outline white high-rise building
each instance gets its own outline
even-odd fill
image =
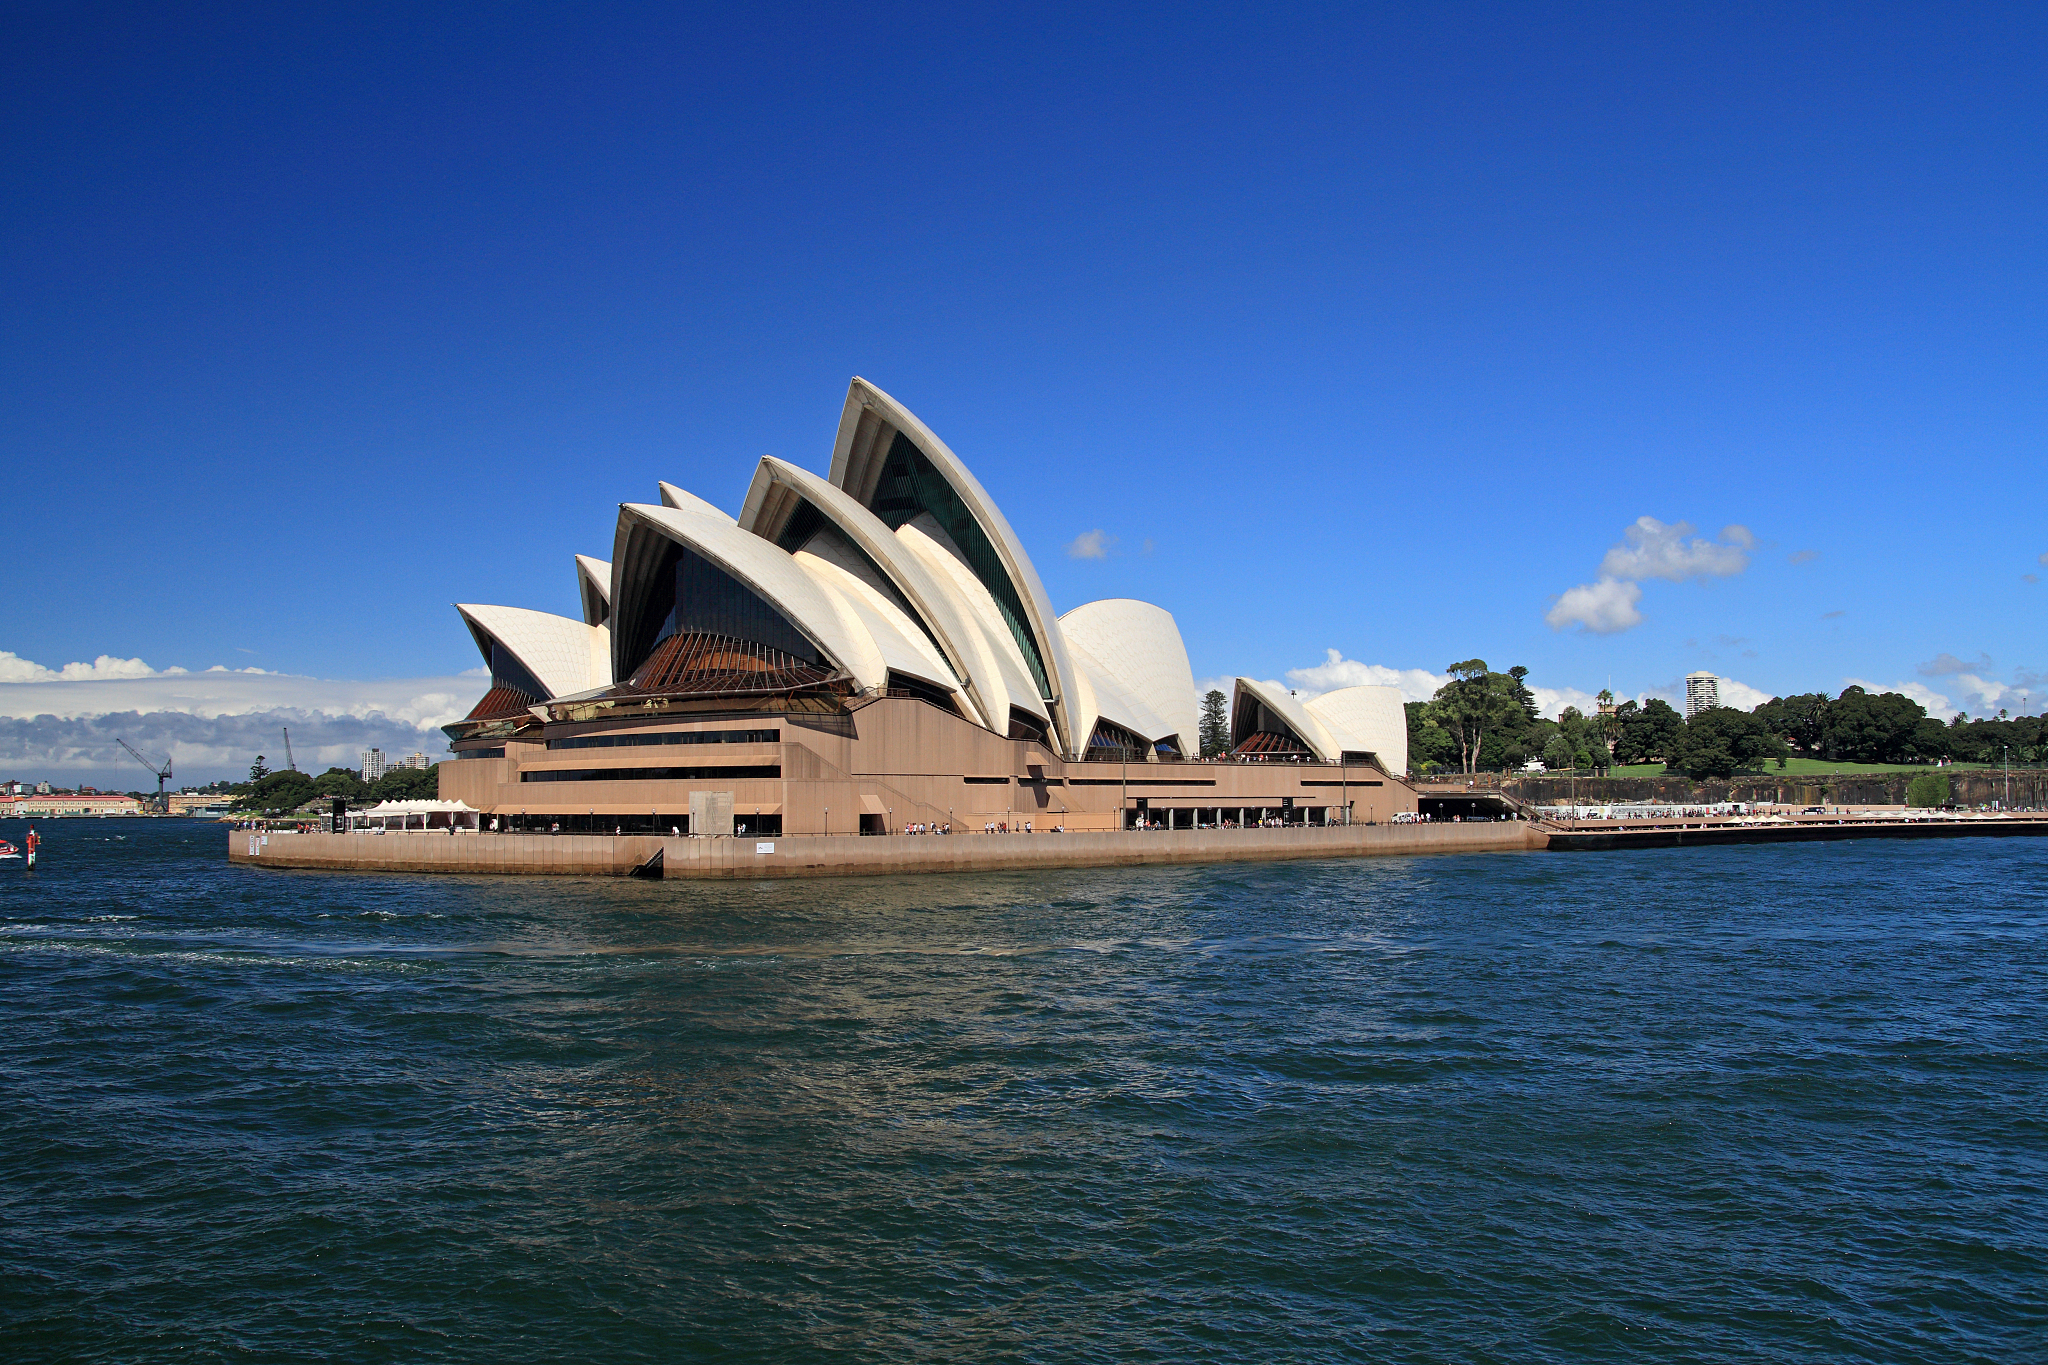
[[[433,760],[423,752],[416,751],[401,759],[392,760],[390,767],[401,767],[412,770],[424,770],[433,767]]]
[[[387,761],[380,749],[374,748],[361,752],[361,777],[364,782],[373,783],[382,777],[387,770]]]
[[[1700,713],[1718,707],[1718,677],[1710,673],[1702,671],[1689,674],[1686,681],[1686,718],[1689,720]]]

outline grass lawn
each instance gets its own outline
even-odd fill
[[[1833,774],[1850,775],[1870,775],[1900,773],[1914,774],[1935,770],[1928,765],[1896,764],[1866,764],[1828,761],[1794,757],[1781,769],[1773,762],[1766,765],[1761,777],[1802,777]],[[1615,767],[1609,774],[1616,777],[1656,777],[1669,775],[1661,763]],[[1949,768],[1963,770],[1980,770],[1997,765],[1975,763],[1954,763]]]

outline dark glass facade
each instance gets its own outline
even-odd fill
[[[647,642],[627,673],[635,674],[666,640],[681,634],[707,635],[757,644],[816,669],[831,669],[823,652],[771,604],[722,569],[682,545],[667,541],[661,561],[651,579],[649,596],[641,608],[637,634]],[[649,621],[661,623],[648,631]]]
[[[520,774],[521,783],[549,783],[603,781],[688,781],[756,779],[780,779],[781,765],[615,768],[587,770],[551,770],[525,771]]]
[[[746,730],[675,732],[577,736],[547,740],[547,750],[710,744],[771,744],[780,742],[780,732],[776,729],[751,729]]]
[[[871,510],[894,530],[922,513],[929,513],[963,554],[970,569],[989,591],[1023,655],[1043,700],[1052,699],[1047,667],[1041,655],[1018,591],[1001,559],[979,523],[951,485],[914,443],[900,431],[895,437],[878,479]]]
[[[502,644],[492,639],[490,663],[493,689],[505,689],[523,694],[534,702],[546,700],[551,693]]]

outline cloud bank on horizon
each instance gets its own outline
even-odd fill
[[[141,659],[108,657],[51,668],[0,650],[0,775],[101,783],[134,764],[117,745],[118,738],[170,757],[181,782],[242,776],[257,754],[281,758],[281,727],[289,726],[300,767],[355,766],[364,748],[440,755],[447,745],[438,727],[461,718],[475,702],[485,670],[447,677],[364,681],[309,678],[254,669],[157,670]]]

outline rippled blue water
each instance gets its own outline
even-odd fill
[[[1878,843],[744,885],[313,875],[229,869],[219,828],[181,821],[49,823],[43,869],[0,863],[0,1322],[8,1360],[1090,1360],[2011,1360],[2048,1355],[2048,840]]]

